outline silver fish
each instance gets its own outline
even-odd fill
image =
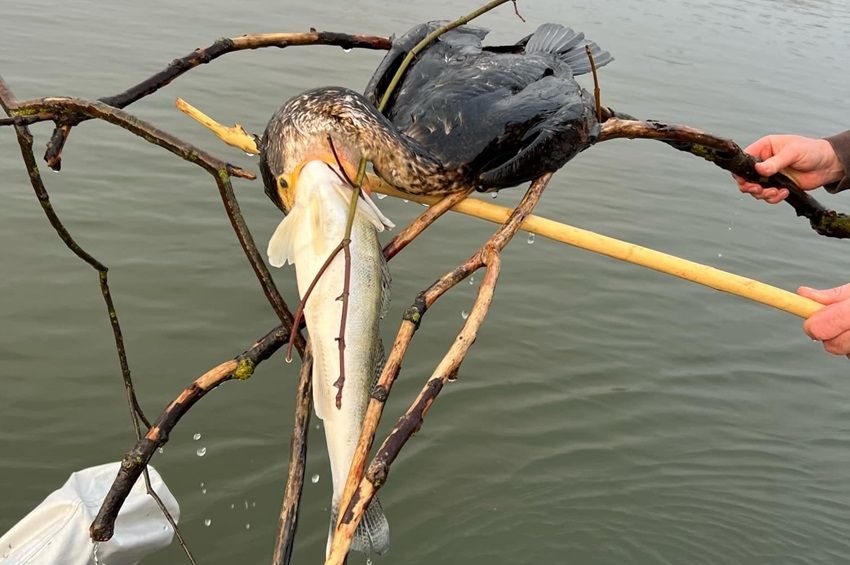
[[[327,547],[329,551],[340,499],[358,441],[370,394],[383,362],[383,349],[379,334],[379,322],[389,302],[389,275],[376,234],[393,225],[367,196],[359,199],[351,233],[351,269],[349,303],[344,338],[345,379],[339,405],[336,401],[339,389],[335,386],[340,375],[338,341],[341,317],[345,259],[342,251],[338,254],[317,283],[305,306],[305,318],[313,348],[314,362],[312,376],[315,413],[323,420],[333,482],[332,517]],[[329,255],[344,237],[352,191],[328,163],[315,159],[303,165],[298,176],[294,204],[271,238],[268,248],[269,264],[278,267],[288,263],[295,265],[298,288],[302,297]],[[383,554],[389,547],[389,526],[376,498],[367,510],[353,540],[352,550]]]

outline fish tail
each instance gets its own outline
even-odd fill
[[[537,52],[550,53],[555,55],[569,66],[575,75],[583,74],[591,71],[591,67],[585,50],[586,46],[590,46],[594,62],[597,68],[605,65],[614,60],[607,51],[603,51],[596,43],[586,39],[583,33],[574,31],[570,28],[557,24],[547,23],[539,26],[526,45],[526,52]]]
[[[378,498],[374,498],[371,502],[355,532],[351,546],[351,550],[360,552],[368,555],[373,553],[381,555],[387,552],[389,548],[389,525]],[[334,528],[337,520],[337,511],[332,512],[332,517],[326,550],[329,552]]]

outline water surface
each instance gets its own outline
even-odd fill
[[[827,356],[801,333],[799,320],[787,314],[539,238],[530,246],[523,234],[508,247],[493,309],[456,382],[445,389],[420,432],[405,448],[381,494],[391,524],[393,548],[383,563],[818,564],[850,561],[850,385],[847,359]],[[242,350],[276,324],[233,235],[209,175],[114,127],[90,121],[72,132],[60,175],[44,174],[56,208],[81,244],[107,264],[141,401],[152,416],[196,376]],[[548,20],[582,29],[617,58],[600,73],[604,104],[638,116],[687,123],[747,143],[765,133],[791,131],[819,137],[848,128],[850,11],[844,2],[619,0],[602,3],[543,0],[519,4],[528,24],[516,20],[509,5],[480,19],[498,41],[513,41]],[[10,129],[0,130],[0,185],[4,203],[0,228],[0,450],[0,531],[6,530],[76,469],[118,459],[133,444],[115,354],[94,271],[73,257],[55,237],[32,194]],[[583,153],[556,176],[539,208],[540,214],[793,289],[798,285],[832,286],[848,281],[847,243],[819,238],[784,205],[770,206],[740,196],[725,171],[651,141],[613,141]],[[381,34],[400,33],[419,21],[461,15],[475,2],[208,2],[203,5],[36,1],[5,4],[0,47],[0,70],[19,98],[61,94],[95,98],[120,91],[198,46],[242,33],[318,29]],[[297,368],[275,356],[246,383],[229,383],[196,405],[153,461],[181,503],[183,531],[202,564],[268,563],[282,490]],[[255,169],[256,161],[221,145],[172,107],[179,95],[225,122],[238,121],[257,133],[281,102],[309,87],[334,84],[362,89],[382,54],[316,47],[237,53],[203,66],[129,109],[135,114],[232,162]],[[464,217],[446,217],[392,263],[394,302],[383,331],[391,339],[403,309],[421,288],[465,258],[494,228]],[[441,299],[422,325],[388,404],[384,432],[415,395],[464,320],[481,276]],[[295,562],[318,563],[323,553],[331,482],[321,433],[314,420],[307,474],[320,480],[306,483]],[[257,182],[235,181],[245,216],[262,247],[280,218]],[[401,226],[422,210],[418,205],[385,199],[381,208]],[[145,560],[150,564],[181,563],[180,549],[172,547]],[[292,271],[280,270],[275,279],[290,302],[295,295]],[[820,196],[830,206],[849,209],[847,196]],[[516,203],[520,189],[500,194],[497,203]],[[40,152],[51,128],[34,128]]]

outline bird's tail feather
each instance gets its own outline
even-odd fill
[[[563,61],[568,64],[575,75],[583,74],[592,71],[585,49],[589,44],[596,67],[601,67],[614,60],[607,51],[603,51],[596,43],[586,39],[584,34],[558,24],[547,23],[541,25],[529,39],[525,48],[526,52],[542,52],[555,54]]]

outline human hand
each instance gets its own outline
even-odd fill
[[[798,288],[797,293],[820,303],[826,306],[808,318],[803,325],[804,331],[812,338],[823,342],[824,349],[828,352],[837,355],[846,355],[850,358],[850,283],[824,291],[802,286]]]
[[[811,190],[841,179],[843,175],[843,167],[830,143],[824,139],[816,139],[795,135],[768,135],[758,140],[746,148],[745,152],[761,160],[754,167],[760,175],[767,177],[780,172],[788,176],[803,190]],[[764,200],[775,205],[787,197],[788,189],[765,188],[758,184],[749,182],[740,177],[734,176],[741,192],[748,193],[757,199]]]

